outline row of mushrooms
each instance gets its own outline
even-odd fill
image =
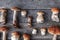
[[[17,28],[19,25],[18,26],[17,15],[18,17],[17,12],[19,11],[21,11],[21,12],[21,16],[26,17],[27,13],[27,11],[26,10],[22,10],[22,12],[20,8],[16,7],[12,7],[11,9],[13,12],[13,26]],[[52,21],[54,21],[59,22],[59,18],[58,15],[60,11],[58,10],[60,9],[53,7],[55,8],[51,8],[52,16],[51,17]],[[3,8],[0,8],[1,15],[0,18],[0,22],[1,24],[5,24],[6,22],[7,9]],[[41,11],[38,11],[37,14],[36,22],[39,23],[43,23],[44,21],[44,15],[45,13]],[[31,28],[32,24],[32,18],[33,20],[32,16],[28,16],[28,26],[30,26]]]
[[[48,33],[52,34],[53,35],[53,39],[52,40],[56,40],[57,37],[57,35],[60,35],[60,27],[59,26],[50,26],[47,31],[48,31]],[[0,27],[0,32],[2,32],[3,33],[2,40],[6,40],[6,35],[7,35],[8,31],[9,30],[7,26],[2,26],[2,27]],[[11,33],[11,40],[19,40],[20,39],[20,36],[21,36],[19,32],[15,31]],[[23,38],[24,40],[30,40],[30,37],[31,37],[29,34],[25,33],[23,34]],[[40,29],[41,30],[41,33],[42,35],[45,35],[46,32],[46,29],[45,28]],[[34,29],[35,30],[35,29]],[[35,31],[34,31],[35,32]]]

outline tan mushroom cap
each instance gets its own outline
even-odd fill
[[[42,11],[38,11],[37,13],[38,15],[42,14],[43,16],[44,12]]]
[[[30,35],[25,33],[23,34],[23,38],[30,38]]]
[[[19,33],[15,31],[16,32],[12,32],[12,36],[20,37],[19,36],[21,35]]]
[[[0,8],[0,12],[7,12],[7,9],[4,8]]]
[[[45,30],[46,32],[46,28],[45,27],[41,27],[43,28],[40,28],[40,30]]]
[[[12,7],[11,10],[15,11],[13,10],[17,11],[20,11],[20,8],[17,7]]]
[[[5,26],[1,27],[0,28],[0,32],[7,31],[8,31],[8,28]]]
[[[52,10],[50,11],[55,12],[59,12],[59,9],[55,7],[50,9]]]
[[[48,32],[53,35],[55,34],[56,35],[60,35],[60,28],[57,26],[52,26],[48,28]]]

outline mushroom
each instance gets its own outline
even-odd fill
[[[3,33],[2,40],[7,40],[6,37],[8,29],[6,26],[2,26],[1,28],[0,26],[0,32],[2,32]]]
[[[52,16],[51,17],[52,21],[60,22],[59,21],[59,16],[58,18],[59,10],[58,8],[51,8]]]
[[[7,11],[5,8],[0,8],[1,15],[0,18],[0,22],[1,24],[5,24],[6,22],[6,17],[7,13],[6,15]]]
[[[53,35],[53,39],[51,40],[56,40],[58,34],[59,36],[60,34],[60,28],[57,26],[52,26],[48,28],[48,33],[52,34]]]
[[[24,17],[26,17],[27,13],[27,11],[26,10],[22,10],[21,12],[21,16]]]
[[[41,31],[41,35],[45,35],[46,33],[46,28],[41,28],[40,31]]]
[[[32,34],[37,34],[37,29],[35,27],[32,32]]]
[[[23,35],[23,39],[26,40],[30,40],[30,35],[25,33]]]
[[[31,27],[32,25],[32,16],[28,16],[28,26]]]
[[[36,21],[37,19],[37,23],[43,23],[44,21],[44,16],[43,18],[44,12],[40,11],[38,13],[37,11],[37,16],[38,14]]]
[[[12,7],[11,10],[12,10],[14,14],[13,15],[13,26],[17,28],[18,26],[17,16],[17,12],[21,10],[17,7]]]
[[[19,33],[15,31],[16,32],[12,32],[11,36],[11,40],[19,40],[20,34]]]

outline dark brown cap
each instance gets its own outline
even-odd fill
[[[0,8],[0,12],[7,12],[7,9],[4,8]]]
[[[0,32],[7,31],[8,31],[8,28],[6,26],[2,26],[1,28],[0,26]]]

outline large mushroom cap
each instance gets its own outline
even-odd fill
[[[38,11],[37,13],[38,15],[42,14],[43,16],[44,12],[42,11]]]
[[[23,38],[30,38],[30,35],[25,33],[23,34]]]
[[[55,12],[59,12],[59,9],[55,7],[50,9],[52,10],[50,11]]]
[[[0,12],[7,12],[7,9],[4,8],[0,8]]]
[[[1,28],[0,26],[0,32],[7,31],[8,31],[8,28],[6,26],[2,26]]]
[[[55,34],[56,35],[60,35],[60,28],[57,26],[52,26],[48,28],[48,32],[53,35]]]
[[[16,36],[17,37],[21,35],[19,33],[15,31],[16,32],[12,32],[12,36]]]
[[[12,7],[11,10],[15,11],[13,10],[17,11],[20,11],[20,8],[17,7]]]

